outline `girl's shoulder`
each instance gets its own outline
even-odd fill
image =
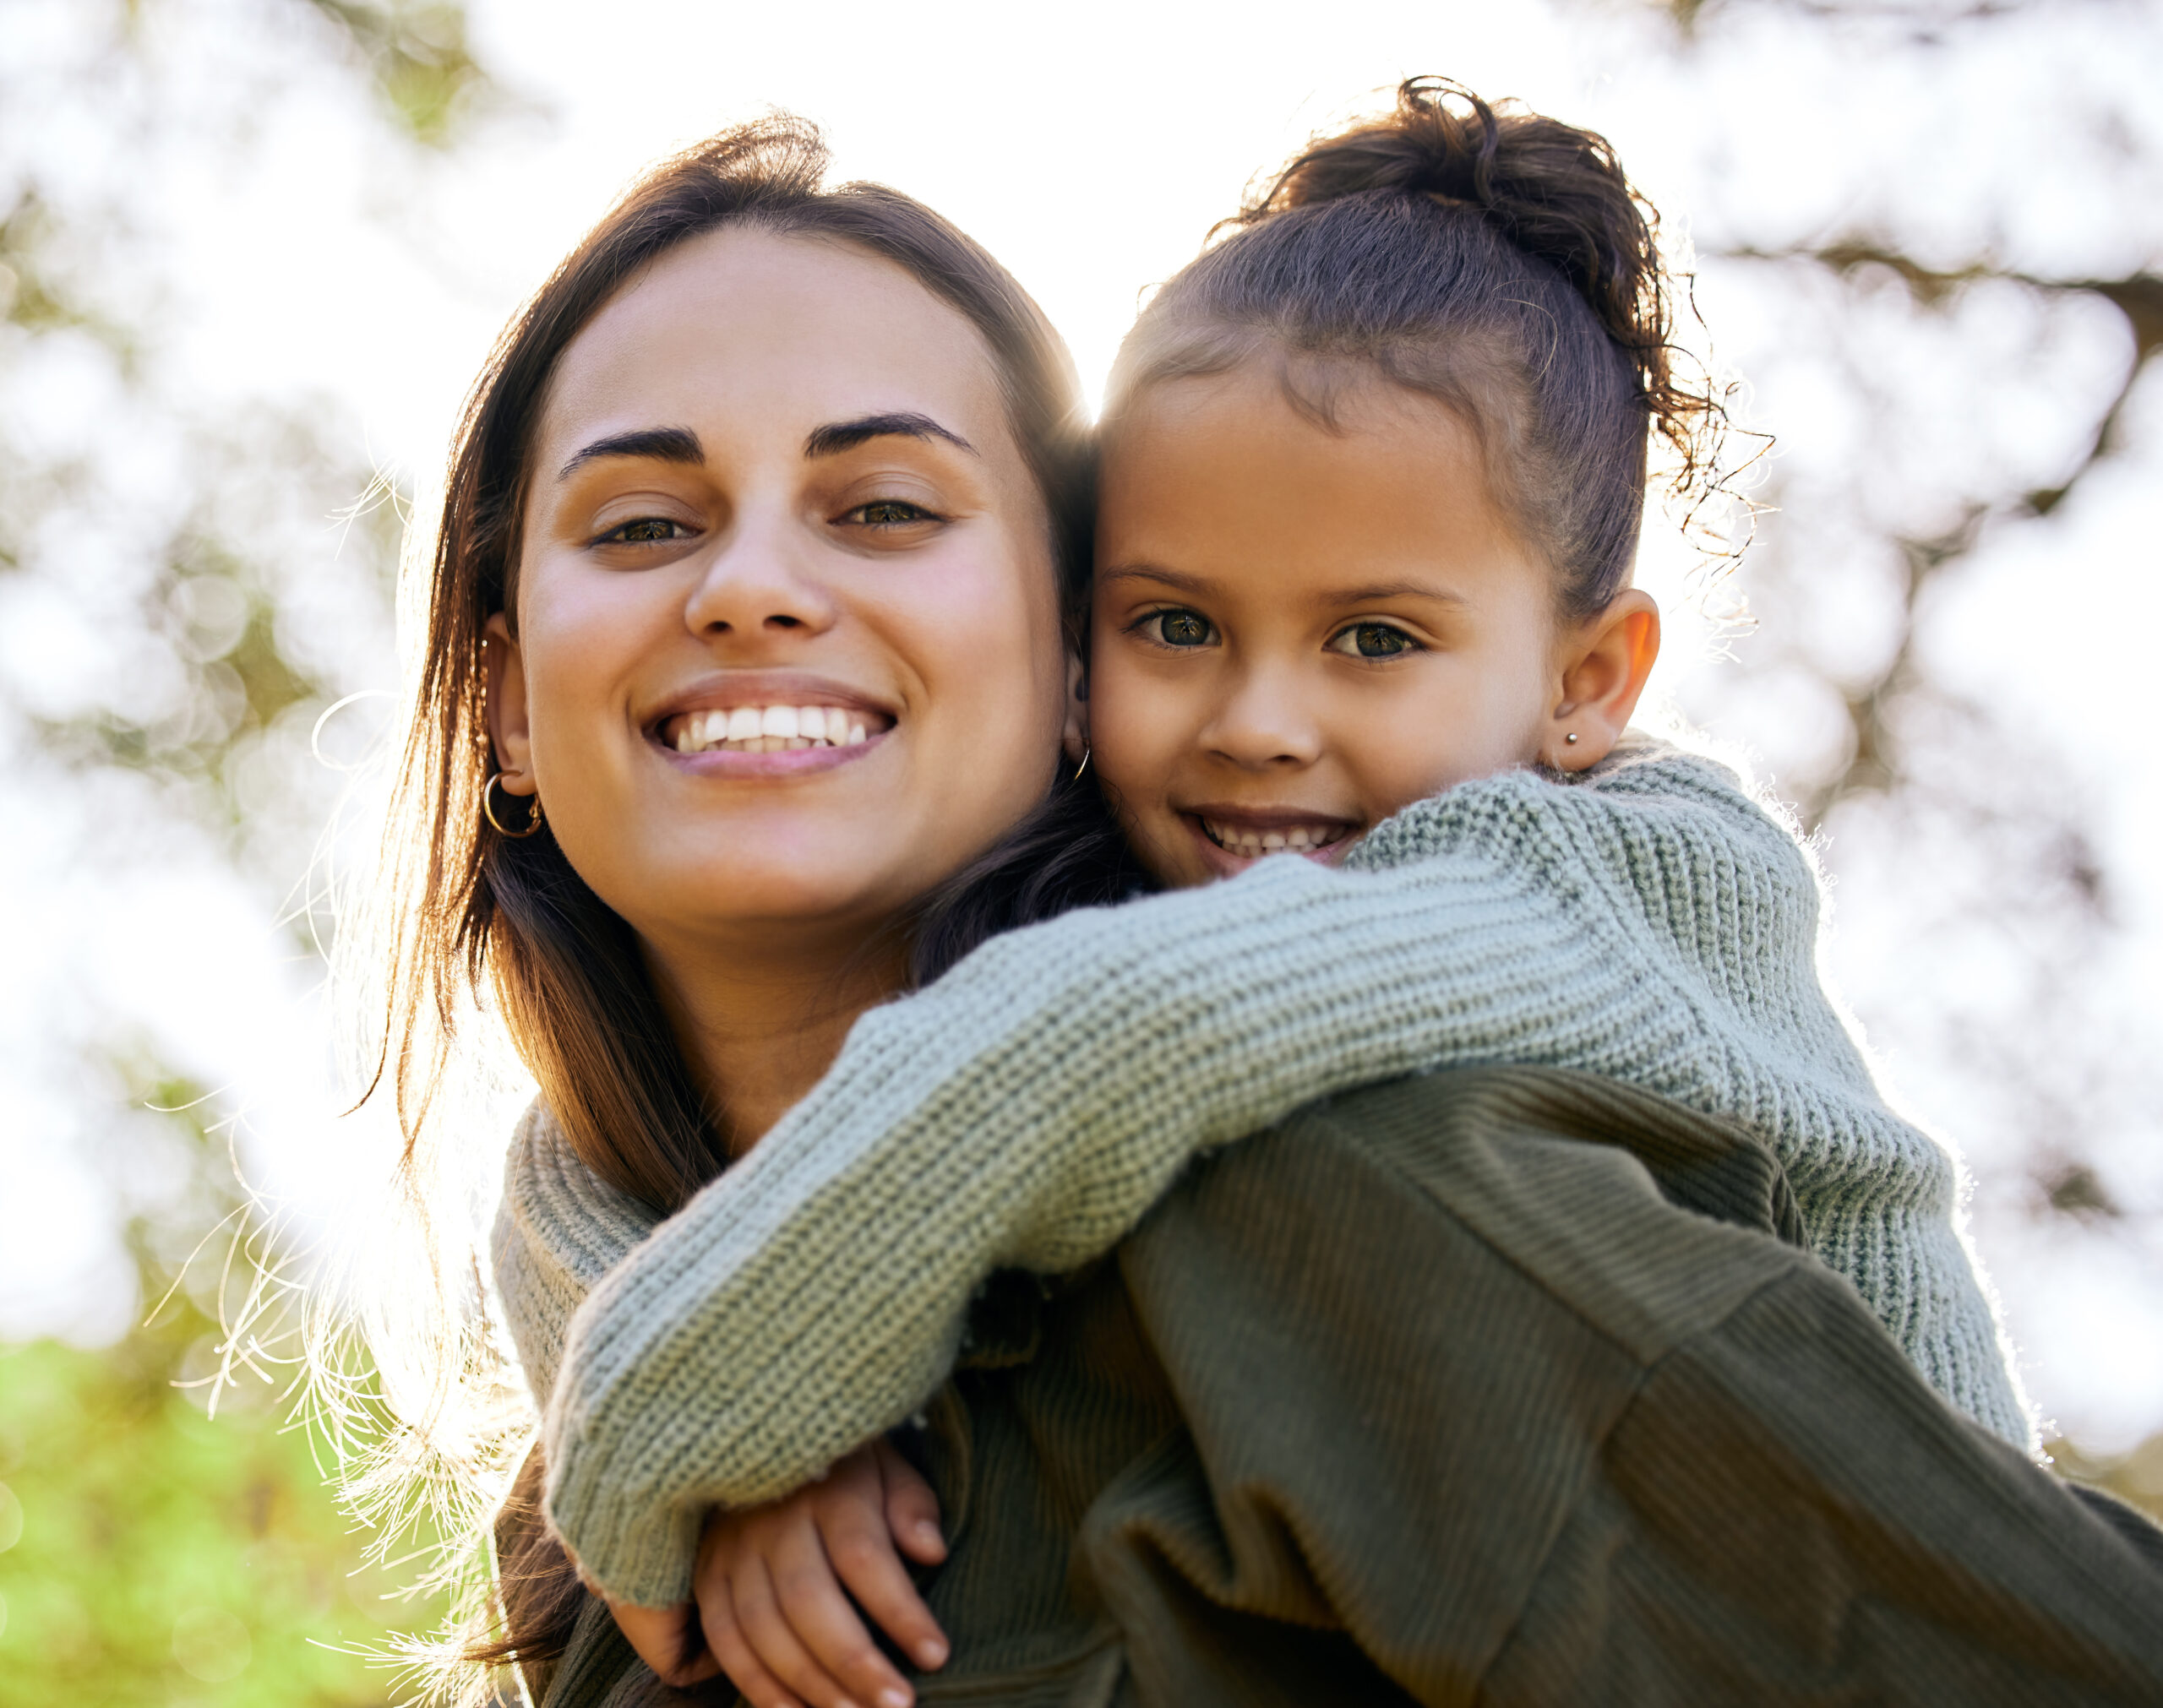
[[[1598,855],[1627,863],[1639,858],[1735,861],[1815,884],[1815,863],[1784,808],[1747,786],[1735,769],[1711,753],[1633,729],[1599,764],[1577,775],[1528,767],[1468,782],[1408,807],[1375,829],[1344,862],[1349,869],[1386,870],[1451,852],[1475,851],[1525,860]]]

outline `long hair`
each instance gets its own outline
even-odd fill
[[[692,1082],[626,922],[585,884],[547,830],[520,840],[494,831],[482,815],[483,789],[494,767],[485,721],[481,644],[490,617],[515,612],[521,527],[538,418],[563,351],[617,292],[666,253],[700,236],[731,226],[836,242],[897,264],[975,326],[995,365],[1011,427],[1046,504],[1068,639],[1080,645],[1092,502],[1087,415],[1067,349],[1036,303],[985,251],[925,205],[877,184],[823,187],[827,153],[811,125],[781,116],[724,132],[648,171],[591,231],[509,325],[470,394],[454,443],[434,547],[410,594],[421,634],[414,688],[377,877],[378,938],[389,949],[366,1098],[388,1093],[396,1107],[408,1206],[425,1227],[434,1220],[432,1161],[471,1135],[439,1135],[431,1118],[460,1038],[460,1017],[493,1008],[575,1153],[598,1176],[664,1213],[678,1207],[726,1166],[718,1127]],[[929,978],[992,933],[1087,901],[1114,900],[1143,883],[1092,786],[1047,778],[1045,802],[1004,841],[922,904],[911,921],[916,976]],[[559,1651],[583,1600],[568,1563],[531,1507],[539,1465],[531,1457],[497,1523],[501,1624],[466,1659],[535,1661]],[[444,1275],[438,1250],[437,1314],[486,1295],[472,1276]],[[433,1395],[407,1396],[406,1414],[444,1403],[459,1359],[443,1357]]]

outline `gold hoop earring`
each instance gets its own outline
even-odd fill
[[[1092,750],[1085,743],[1084,757],[1074,773],[1071,781],[1078,782],[1088,767]]]
[[[502,773],[498,772],[490,774],[483,786],[482,804],[483,814],[488,824],[499,835],[509,840],[525,840],[542,830],[544,822],[542,804],[537,791],[530,800],[528,820],[524,829],[514,832],[501,824],[493,808],[493,793],[502,780]]]

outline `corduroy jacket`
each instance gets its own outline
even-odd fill
[[[1925,1384],[1850,1284],[1808,1255],[1779,1165],[1742,1129],[1640,1091],[1565,1069],[1463,1069],[1373,1088],[1306,1111],[1194,1167],[1108,1261],[1054,1284],[1006,1276],[978,1303],[965,1364],[932,1409],[922,1441],[954,1547],[924,1591],[955,1647],[947,1668],[915,1678],[923,1702],[1032,1708],[1269,1708],[1269,1705],[2163,1702],[2163,1532],[2108,1498],[2064,1483],[1949,1407]],[[544,1688],[551,1708],[671,1701],[595,1606]]]

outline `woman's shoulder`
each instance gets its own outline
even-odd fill
[[[547,1251],[588,1285],[651,1231],[660,1219],[655,1210],[605,1181],[580,1158],[543,1096],[537,1096],[513,1126],[494,1239],[499,1264],[508,1244]]]

